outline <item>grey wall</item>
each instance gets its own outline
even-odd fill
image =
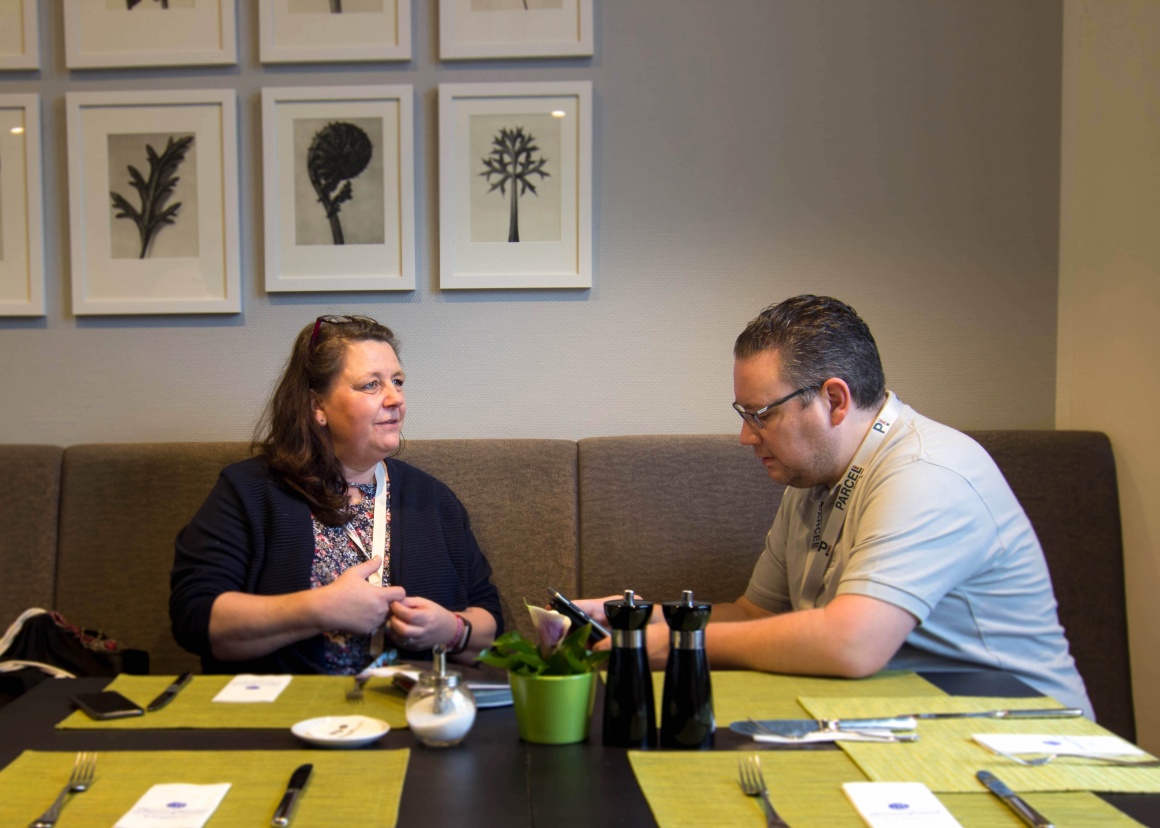
[[[238,0],[240,59],[236,68],[65,71],[60,3],[40,3],[42,72],[0,75],[0,90],[42,94],[48,314],[44,319],[0,319],[0,441],[59,443],[246,438],[297,329],[321,313],[349,311],[374,315],[402,336],[411,437],[575,436],[733,431],[730,346],[735,334],[763,305],[798,292],[825,292],[847,299],[867,318],[883,349],[889,385],[925,413],[961,427],[1052,427],[1054,410],[1062,11],[1057,0],[596,0],[596,55],[591,60],[439,62],[435,2],[415,0],[413,61],[400,65],[262,67],[257,60],[257,4]],[[65,111],[66,91],[228,87],[239,93],[243,312],[235,316],[75,317],[70,309]],[[570,80],[594,82],[594,286],[591,290],[441,292],[438,288],[437,83]],[[408,82],[416,91],[418,290],[403,294],[265,294],[263,284],[260,89],[264,86]]]

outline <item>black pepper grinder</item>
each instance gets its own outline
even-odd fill
[[[704,630],[709,621],[712,604],[694,604],[692,590],[683,590],[682,601],[662,603],[663,614],[670,629],[670,648],[664,681],[660,743],[661,748],[707,749],[713,746],[715,727],[710,671],[704,644]]]
[[[607,674],[603,726],[603,743],[607,746],[642,749],[657,747],[657,736],[654,694],[648,656],[646,631],[653,608],[653,603],[635,600],[634,590],[625,590],[623,599],[604,602],[604,608],[611,629],[612,647]]]

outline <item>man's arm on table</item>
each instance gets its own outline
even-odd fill
[[[741,597],[734,602],[714,604],[706,635],[706,647],[712,667],[793,674],[856,678],[871,675],[884,668],[917,624],[917,619],[901,608],[867,596],[844,594],[823,608],[774,614]],[[647,631],[650,662],[652,669],[663,669],[667,661],[669,630],[657,605]],[[606,623],[602,599],[582,599],[575,602],[600,622]],[[599,648],[607,648],[610,642],[604,641]]]
[[[903,609],[877,599],[844,593],[822,608],[772,614],[742,597],[732,604],[714,604],[710,623],[706,630],[706,648],[713,668],[746,669],[790,674],[836,676],[850,678],[869,676],[884,668],[917,624],[917,619]],[[650,656],[667,658],[667,645],[654,650],[654,643],[667,644],[667,628],[656,631],[666,633],[666,638],[658,642],[650,634]]]

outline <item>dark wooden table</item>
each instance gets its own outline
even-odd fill
[[[412,748],[399,814],[400,826],[469,826],[487,824],[590,828],[595,825],[646,828],[657,825],[636,782],[625,751],[601,745],[601,700],[599,695],[588,742],[566,746],[542,746],[520,742],[512,708],[482,709],[464,745],[449,749],[430,749],[418,745],[408,730],[392,730],[383,740],[363,750]],[[53,726],[70,712],[69,696],[101,689],[110,679],[48,680],[0,710],[0,769],[28,749],[45,751],[226,750],[301,749],[304,745],[287,730],[160,730],[58,731]],[[1010,675],[998,673],[924,673],[924,677],[952,695],[1027,697],[1040,695]],[[1160,827],[1160,795],[1101,794],[1104,799],[1144,825]],[[754,742],[728,730],[728,722],[718,722],[715,750],[754,750]],[[835,749],[827,744],[793,749]]]

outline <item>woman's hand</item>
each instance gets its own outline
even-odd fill
[[[428,599],[416,596],[411,596],[395,602],[392,606],[388,627],[388,632],[392,640],[400,647],[407,650],[428,650],[438,644],[449,645],[458,628],[456,614],[446,609],[437,603]]]
[[[378,571],[381,558],[376,556],[370,560],[349,568],[331,583],[314,591],[320,604],[321,624],[323,630],[334,630],[363,635],[372,634],[386,624],[392,613],[392,606],[407,597],[403,587],[383,587],[370,584],[366,579]]]
[[[278,595],[268,596],[229,591],[219,595],[212,606],[209,627],[211,650],[215,658],[231,661],[259,658],[286,646],[330,630],[337,630],[360,635],[372,634],[384,625],[391,614],[392,604],[406,598],[405,590],[400,587],[385,588],[368,583],[365,579],[378,570],[380,558],[376,557],[349,569],[325,587]]]

